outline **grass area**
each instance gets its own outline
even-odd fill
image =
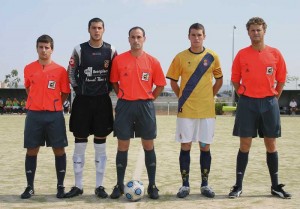
[[[216,192],[216,196],[213,200],[200,196],[200,188],[199,148],[196,144],[192,147],[191,156],[191,170],[190,174],[191,194],[185,199],[176,199],[176,194],[181,184],[178,161],[180,146],[174,140],[176,116],[157,115],[158,136],[155,142],[155,146],[157,157],[157,173],[156,180],[161,196],[159,200],[151,200],[145,196],[140,202],[132,203],[127,201],[123,198],[116,200],[107,199],[103,200],[95,197],[94,193],[95,181],[94,154],[93,141],[90,137],[86,153],[86,163],[84,173],[84,195],[75,198],[62,200],[55,198],[56,188],[56,178],[54,166],[54,157],[50,148],[41,148],[39,153],[35,184],[36,195],[28,200],[21,200],[20,196],[26,185],[26,180],[24,170],[24,161],[26,151],[23,147],[23,136],[25,115],[1,115],[0,126],[1,139],[0,144],[0,162],[1,166],[0,175],[0,208],[197,208],[201,207],[212,208],[298,208],[300,204],[299,176],[300,170],[299,145],[300,127],[300,117],[282,117],[282,137],[277,140],[279,155],[279,171],[280,183],[286,183],[286,188],[294,197],[290,200],[286,200],[275,198],[270,195],[270,180],[265,160],[266,156],[263,140],[258,139],[254,140],[250,154],[244,182],[243,197],[233,200],[227,198],[228,193],[235,180],[235,170],[236,156],[239,144],[239,139],[231,135],[234,121],[234,116],[218,116],[215,134],[215,140],[211,148],[212,156],[212,164],[209,182]],[[134,177],[139,177],[147,188],[148,183],[145,166],[136,175],[137,162],[140,157],[141,144],[139,139],[132,139],[130,148],[128,165],[125,178],[126,182]],[[107,141],[107,149],[108,159],[105,180],[106,191],[110,194],[116,182],[115,159],[117,140],[110,135]],[[72,157],[74,145],[72,133],[68,132],[69,145],[66,150],[68,163],[65,184],[67,191],[73,186],[74,182],[72,163]],[[66,116],[66,126],[70,116]]]

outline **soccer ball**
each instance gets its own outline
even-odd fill
[[[124,188],[124,190],[125,198],[131,201],[139,201],[144,195],[144,187],[142,182],[137,180],[132,180],[128,182],[127,183]]]

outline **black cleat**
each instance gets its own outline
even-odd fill
[[[110,196],[111,199],[117,199],[124,194],[124,186],[125,185],[121,186],[117,184],[114,188],[113,191]]]
[[[234,185],[231,190],[228,196],[230,197],[228,198],[234,198],[239,197],[242,193],[242,188],[236,185]]]
[[[286,185],[282,184],[278,184],[276,188],[271,187],[271,194],[275,196],[277,196],[281,198],[287,199],[291,199],[292,195],[287,192],[285,192],[282,188]]]
[[[58,186],[57,188],[57,192],[56,197],[60,199],[63,198],[65,198],[66,193],[65,192],[65,187],[61,186]]]
[[[83,193],[83,189],[79,189],[78,187],[74,186],[74,188],[73,186],[69,192],[65,194],[65,198],[70,198],[84,194]]]
[[[31,197],[34,193],[34,191],[32,187],[31,186],[27,186],[25,190],[21,195],[21,199],[27,199],[31,198]]]
[[[151,185],[151,186],[149,185],[147,190],[148,196],[152,199],[158,199],[159,197],[158,191],[159,191],[157,187],[155,186],[157,185]]]
[[[105,192],[105,188],[103,186],[99,186],[99,187],[95,189],[95,195],[101,198],[107,198],[108,196],[109,195]]]

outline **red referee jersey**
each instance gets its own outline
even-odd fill
[[[145,52],[139,57],[135,57],[131,55],[130,50],[124,53],[117,56],[113,61],[110,77],[110,81],[113,83],[119,82],[119,86],[120,90],[117,96],[120,98],[128,100],[139,100],[154,99],[152,90],[153,85],[160,86],[165,86],[166,84],[165,76],[158,60]]]
[[[26,107],[28,110],[43,111],[62,111],[62,106],[61,93],[70,93],[69,81],[66,69],[52,61],[53,62],[49,64],[44,66],[37,61],[25,66],[24,73],[24,83],[25,87],[30,89],[29,94],[27,100]]]
[[[240,83],[240,86],[238,90],[239,94],[255,98],[263,98],[269,96],[273,96],[279,94],[276,90],[276,82],[285,83],[287,71],[285,62],[280,52],[275,48],[267,46],[261,51],[254,50],[251,46],[243,49],[239,51],[234,60],[232,68],[232,72],[231,79],[233,82]]]

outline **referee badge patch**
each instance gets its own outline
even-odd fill
[[[51,89],[55,89],[56,83],[56,81],[48,81],[48,88]]]
[[[266,74],[268,75],[272,75],[273,73],[273,67],[267,67]]]
[[[145,81],[149,81],[149,77],[150,77],[149,73],[144,73],[146,72],[142,73],[142,80]]]

